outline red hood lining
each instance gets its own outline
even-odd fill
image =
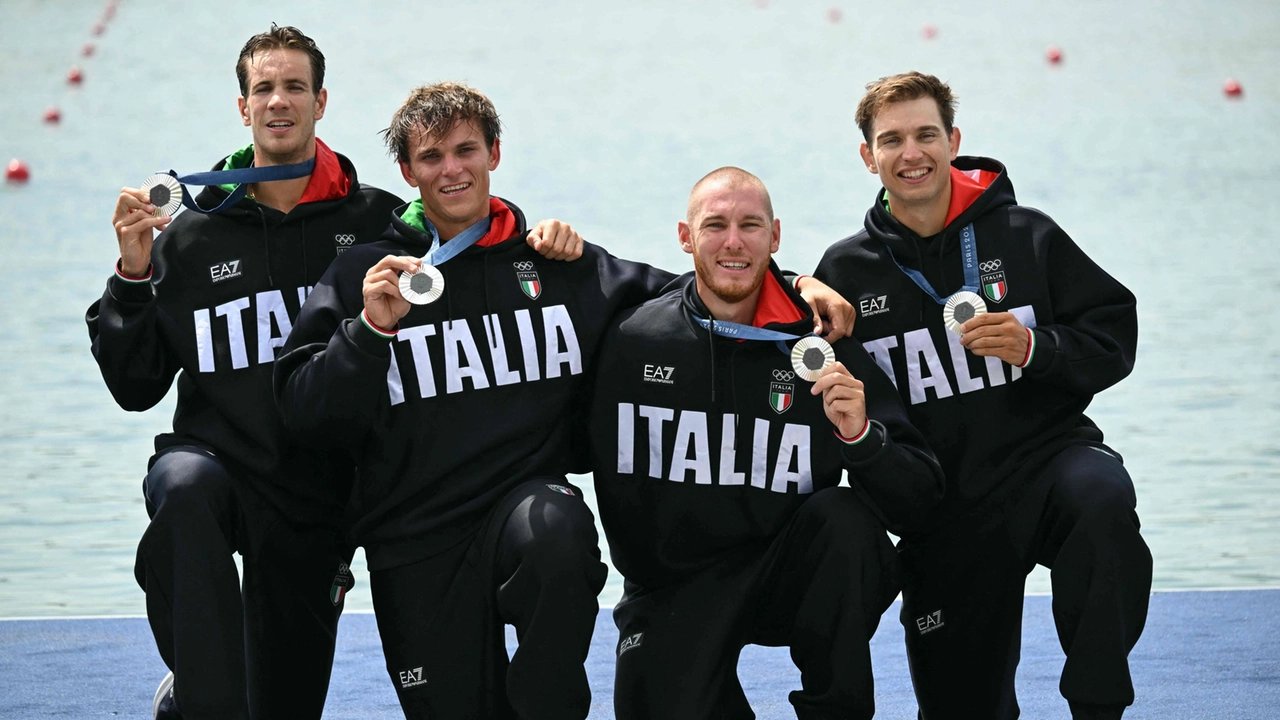
[[[298,204],[340,199],[348,195],[351,185],[351,179],[342,167],[337,155],[317,137],[316,142],[315,166],[302,196]]]
[[[976,201],[998,176],[997,172],[979,169],[963,171],[951,165],[950,169],[951,189],[950,202],[945,222],[944,227],[949,225]]]
[[[765,274],[754,317],[751,324],[756,327],[762,327],[770,323],[790,324],[802,320],[805,316],[794,303],[781,286],[771,270]]]
[[[515,215],[506,204],[499,199],[491,196],[489,202],[490,227],[487,234],[477,241],[477,246],[486,247],[500,243],[510,238],[514,233],[517,226],[517,221]]]

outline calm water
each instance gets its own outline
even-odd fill
[[[167,427],[173,401],[139,416],[115,407],[91,359],[82,311],[100,292],[117,252],[108,220],[117,190],[159,169],[200,170],[250,140],[235,111],[234,59],[243,40],[274,22],[297,24],[316,39],[328,56],[330,107],[318,133],[356,162],[363,180],[403,193],[408,190],[375,135],[412,86],[442,79],[464,79],[492,96],[508,128],[493,191],[516,201],[532,217],[562,217],[617,254],[680,270],[690,266],[674,235],[690,187],[702,174],[725,163],[743,166],[766,180],[783,223],[782,265],[809,271],[828,244],[858,227],[879,183],[861,167],[851,112],[867,80],[915,67],[947,78],[960,98],[961,151],[1006,161],[1021,202],[1050,212],[1091,255],[1138,294],[1142,337],[1134,376],[1096,400],[1090,413],[1125,457],[1137,485],[1145,535],[1155,554],[1157,588],[1280,585],[1280,333],[1275,333],[1280,265],[1274,199],[1280,191],[1280,5],[1271,1],[1079,2],[890,3],[729,0],[271,3],[122,4],[74,92],[62,80],[106,3],[3,0],[0,23],[0,162],[22,156],[34,173],[27,187],[0,187],[0,339],[0,616],[142,613],[143,597],[132,581],[133,552],[146,520],[139,489],[153,435]],[[1220,85],[1230,75],[1244,84],[1243,100],[1226,101]],[[39,122],[46,105],[61,105],[65,120],[55,128]],[[1048,67],[1042,53],[1051,42],[1064,48],[1061,67]],[[348,607],[370,607],[364,576]],[[615,573],[601,602],[613,604],[621,587]],[[1047,573],[1036,571],[1028,589],[1047,591]],[[938,27],[936,39],[921,39],[925,23]],[[827,20],[829,7],[843,9],[840,23]]]

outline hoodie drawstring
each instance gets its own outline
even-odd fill
[[[267,221],[265,213],[260,205],[256,207],[259,213],[262,225],[264,246],[268,276],[268,283],[270,288],[274,289],[275,287],[271,269],[270,242]]]

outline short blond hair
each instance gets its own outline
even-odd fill
[[[702,188],[713,183],[721,182],[731,189],[743,187],[752,187],[759,190],[763,198],[765,212],[770,223],[774,218],[770,195],[764,183],[755,175],[738,167],[730,166],[725,166],[712,171],[699,180],[694,186],[690,193],[686,214],[686,221],[693,225],[698,193]]]

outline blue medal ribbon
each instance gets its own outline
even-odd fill
[[[774,341],[784,354],[790,354],[790,349],[785,345],[785,341],[798,340],[805,336],[775,331],[748,325],[726,321],[718,321],[692,316],[693,320],[713,334],[741,340]]]
[[[235,204],[245,196],[248,184],[254,183],[296,179],[310,175],[314,171],[315,161],[314,157],[302,163],[201,172],[180,176],[173,170],[167,172],[183,186],[183,204],[189,209],[202,214],[212,214],[217,213]],[[187,190],[186,184],[204,186],[229,184],[236,183],[236,188],[216,207],[206,210],[196,204],[194,194]]]
[[[424,215],[423,219],[425,227],[432,237],[432,245],[422,260],[428,264],[439,266],[453,258],[473,245],[479,240],[489,233],[491,225],[491,216],[487,215],[481,220],[465,229],[451,240],[441,243],[438,229]]]
[[[966,291],[976,293],[980,290],[977,254],[976,249],[976,238],[972,222],[963,228],[960,233],[962,256],[964,267],[964,285],[959,292]],[[890,248],[889,253],[891,258],[903,273],[940,305],[945,305],[947,298],[939,296],[921,272],[904,266],[898,261]]]

